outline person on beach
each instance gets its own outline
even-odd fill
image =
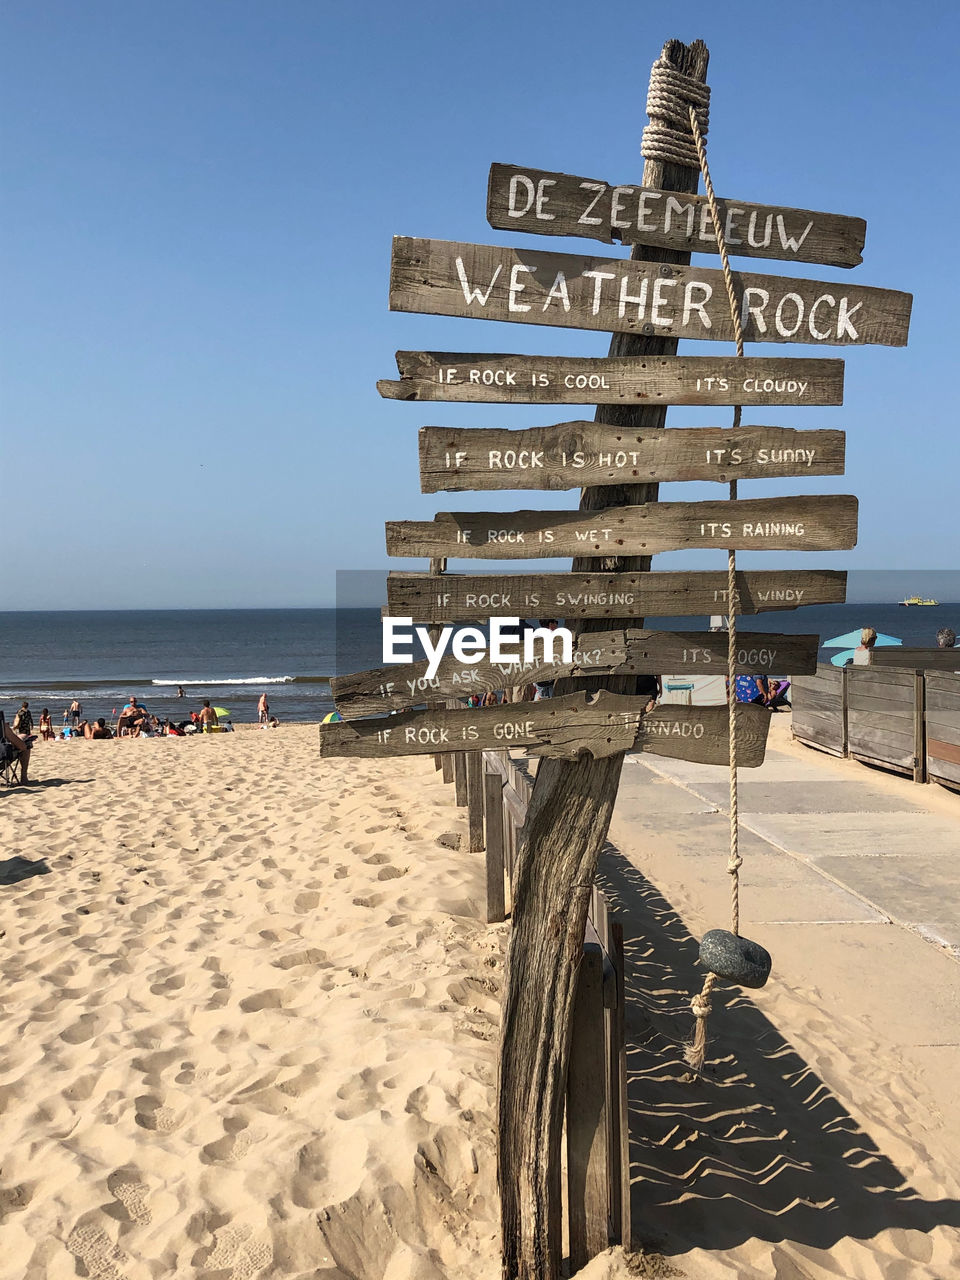
[[[28,784],[28,772],[31,749],[31,744],[21,736],[6,722],[5,718],[0,718],[0,725],[2,725],[2,733],[7,742],[18,752],[20,764],[20,780],[22,784]]]
[[[852,661],[854,665],[869,665],[870,655],[877,641],[877,631],[871,627],[866,627],[861,630],[861,643],[854,651]]]
[[[122,709],[117,725],[117,737],[129,736],[136,737],[140,736],[148,714],[145,708],[137,702],[135,695],[131,695],[129,701]]]
[[[956,633],[952,628],[944,627],[937,631],[936,637],[937,647],[947,649],[954,648],[956,644]]]
[[[258,718],[258,723],[265,727],[269,722],[269,708],[266,693],[261,693],[257,706]]]
[[[747,704],[769,705],[772,699],[773,694],[769,680],[766,676],[738,675],[735,679],[735,697],[737,702]]]
[[[33,729],[33,718],[27,700],[23,700],[21,706],[18,710],[14,718],[13,725],[13,730],[24,738],[31,734]]]
[[[75,698],[70,706],[68,714],[73,728],[78,728],[82,714],[82,704]]]
[[[42,740],[49,741],[55,739],[55,731],[53,730],[51,717],[48,708],[43,708],[40,715],[39,724],[39,732]]]
[[[105,718],[99,717],[93,726],[84,721],[84,738],[92,740],[104,740],[113,738],[113,733],[106,724]]]
[[[280,723],[278,718],[274,715],[270,717],[269,724],[269,728],[275,728],[279,727]]]
[[[201,732],[208,732],[210,726],[219,726],[219,720],[217,715],[211,705],[209,700],[204,700],[201,710],[198,716],[198,726]]]

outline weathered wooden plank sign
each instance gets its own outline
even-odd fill
[[[728,602],[726,571],[672,572],[591,573],[446,575],[440,579],[425,573],[390,572],[387,581],[387,602],[391,616],[408,616],[419,622],[479,621],[492,615],[565,619],[617,617],[664,617],[705,615],[724,612]],[[794,609],[803,605],[844,603],[847,573],[835,570],[738,571],[739,612],[747,614]]]
[[[381,395],[388,399],[428,401],[524,404],[611,404],[664,406],[668,405],[819,406],[843,404],[843,360],[833,359],[648,356],[592,358],[400,351],[395,354],[401,381],[381,380],[376,384]]]
[[[516,559],[575,556],[594,557],[649,554],[694,548],[815,551],[849,549],[857,544],[857,498],[850,495],[805,495],[775,498],[647,504],[596,511],[443,512],[432,521],[398,521],[386,523],[386,549],[390,556]]]
[[[806,431],[766,426],[631,430],[592,421],[573,421],[515,431],[502,428],[461,429],[435,426],[422,427],[419,435],[421,488],[422,492],[515,489],[560,490],[600,484],[700,480],[722,481],[774,477],[843,474],[846,436],[839,430]]]
[[[727,634],[706,632],[668,632],[628,629],[586,633],[577,643],[571,663],[545,661],[541,653],[528,662],[498,663],[487,659],[468,665],[451,656],[441,661],[434,676],[429,678],[427,661],[394,665],[332,678],[330,687],[338,710],[346,719],[420,706],[428,699],[462,698],[537,681],[550,681],[573,676],[604,674],[726,674]],[[736,661],[738,674],[801,675],[816,672],[819,636],[744,632],[739,635]]]
[[[654,245],[689,252],[718,253],[716,234],[706,197],[645,188],[641,184],[617,185],[556,172],[495,163],[490,167],[486,217],[493,228],[556,236],[575,236],[613,243]],[[722,199],[719,203],[727,249],[733,255],[849,267],[861,263],[867,223],[861,218]]]
[[[729,763],[728,716],[727,707],[660,707],[644,715],[647,700],[602,692],[592,695],[582,692],[534,703],[507,704],[495,708],[412,710],[374,719],[345,721],[319,726],[322,757],[378,757],[503,749],[510,746],[526,748],[533,755],[573,759],[584,752],[597,759],[632,750],[708,764]],[[737,766],[758,768],[763,759],[771,713],[760,706],[746,705],[737,708]]]
[[[733,341],[735,336],[722,271],[700,267],[594,257],[407,237],[394,237],[389,302],[391,310],[616,332],[641,333],[698,340]],[[734,273],[735,287],[740,297],[744,341],[828,345],[875,344],[902,346],[907,342],[912,299],[910,294],[852,284],[839,285],[800,278]]]

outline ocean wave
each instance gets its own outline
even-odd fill
[[[277,677],[230,678],[216,679],[182,679],[178,680],[160,679],[152,679],[149,683],[153,686],[189,687],[210,686],[223,686],[296,683],[296,677]]]

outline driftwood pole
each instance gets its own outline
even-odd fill
[[[505,1280],[557,1280],[561,1261],[561,1134],[570,1031],[586,917],[599,853],[604,843],[616,797],[623,754],[604,759],[544,760],[540,765],[514,870],[512,929],[508,953],[499,1076],[498,1168]],[[597,486],[583,490],[580,509],[596,510],[657,500],[657,484]],[[695,194],[699,181],[699,170],[647,159],[643,186]],[[628,428],[663,428],[666,410],[661,406],[608,406],[597,409],[596,420]],[[704,82],[709,52],[700,40],[688,46],[673,40],[664,45],[663,59],[676,70]],[[610,344],[610,356],[675,354],[677,339],[616,333]],[[573,568],[612,571],[649,570],[649,556],[573,563]],[[689,255],[672,250],[635,246],[632,258],[671,264],[689,263]],[[567,687],[605,687],[618,692],[633,692],[631,677],[599,677]]]

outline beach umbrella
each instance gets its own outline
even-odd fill
[[[338,722],[343,719],[338,711],[333,711],[324,717],[321,723],[327,723]]]
[[[840,667],[845,666],[848,662],[852,660],[856,650],[852,648],[847,648],[833,655],[830,660],[831,664]]]
[[[821,648],[857,648],[861,642],[861,635],[860,630],[855,630],[829,640],[823,641]],[[902,640],[879,632],[874,647],[893,646],[902,645]]]
[[[218,718],[229,718],[231,714],[230,710],[216,705],[213,709]]]

